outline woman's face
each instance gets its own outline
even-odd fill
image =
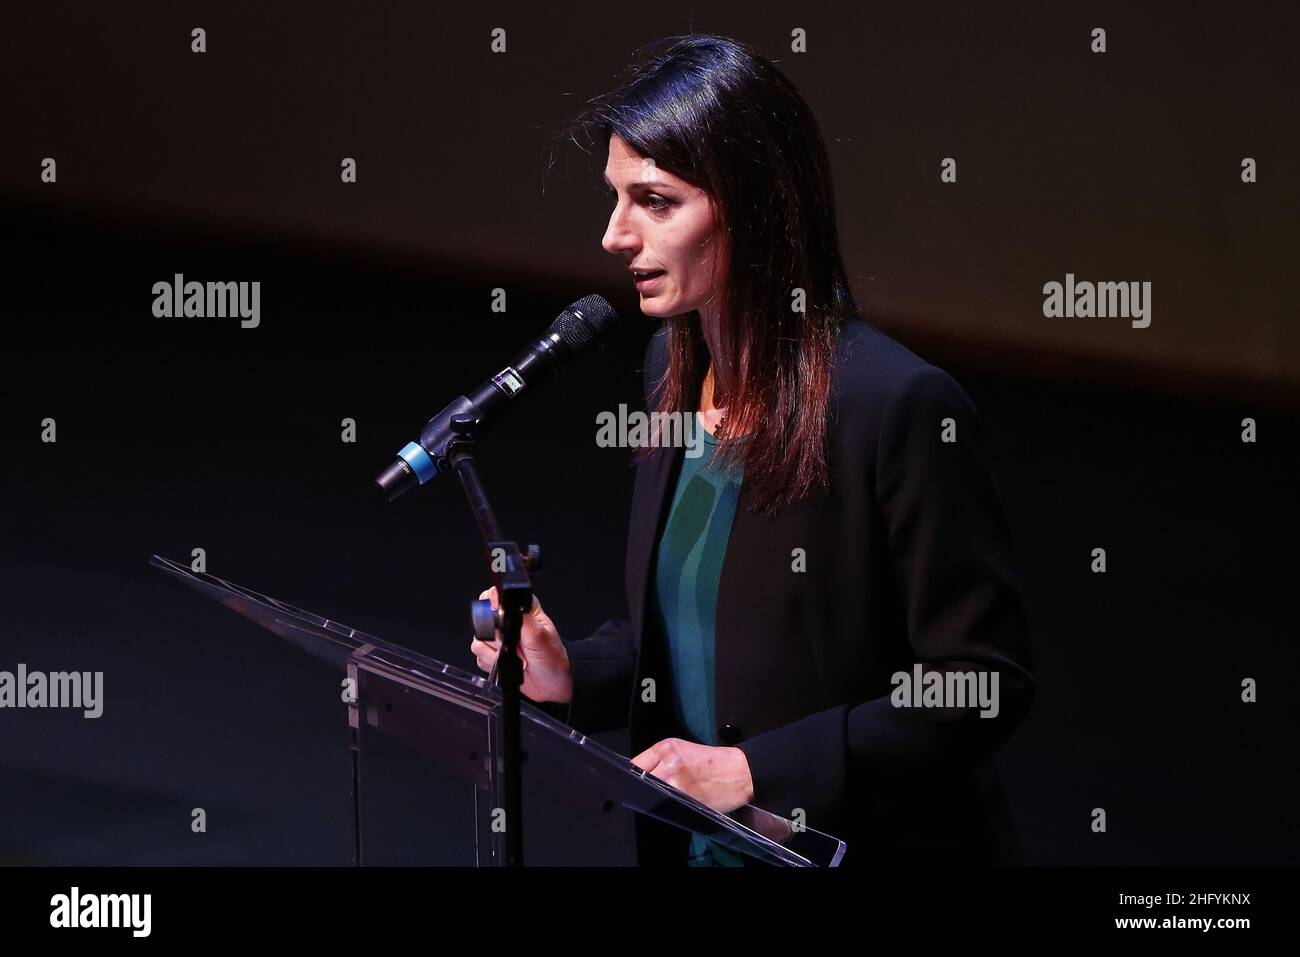
[[[652,160],[638,155],[616,133],[610,139],[604,180],[616,202],[601,244],[607,252],[621,256],[627,267],[652,274],[643,281],[629,273],[629,279],[637,284],[642,312],[650,317],[667,318],[703,308],[715,298],[714,277],[719,244],[714,212],[707,193],[667,171],[656,167]]]

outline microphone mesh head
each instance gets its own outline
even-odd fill
[[[567,307],[555,320],[548,331],[557,334],[565,345],[575,351],[583,348],[607,332],[619,319],[617,312],[603,297],[594,294],[586,296]]]

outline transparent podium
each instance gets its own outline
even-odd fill
[[[364,863],[363,798],[374,782],[363,780],[363,758],[376,733],[392,739],[437,767],[441,776],[466,782],[475,788],[474,843],[476,864],[495,867],[504,860],[500,748],[501,692],[486,679],[219,578],[155,555],[149,563],[326,663],[351,680],[347,713],[352,769],[352,858],[355,865]],[[838,866],[846,848],[842,841],[751,805],[723,815],[635,766],[625,757],[566,725],[525,700],[521,708],[524,788],[545,792],[570,815],[575,827],[586,825],[618,840],[627,838],[629,815],[612,813],[620,808],[711,839],[739,853],[779,866]]]

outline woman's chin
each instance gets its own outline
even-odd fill
[[[649,318],[660,319],[670,318],[673,313],[658,304],[654,298],[649,299],[643,298],[640,303],[640,308],[644,316]]]

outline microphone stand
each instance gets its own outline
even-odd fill
[[[480,421],[469,415],[454,415],[449,424],[457,437],[447,445],[446,459],[461,483],[485,543],[491,578],[498,594],[498,610],[493,611],[488,600],[473,602],[474,630],[481,641],[491,640],[500,629],[503,641],[492,673],[501,691],[500,750],[490,748],[490,774],[496,798],[502,801],[505,817],[505,854],[501,863],[509,868],[523,866],[522,764],[520,694],[523,677],[522,664],[518,654],[523,615],[532,609],[533,595],[529,571],[540,569],[540,548],[531,544],[525,557],[516,542],[507,540],[501,531],[480,478],[474,454]]]

